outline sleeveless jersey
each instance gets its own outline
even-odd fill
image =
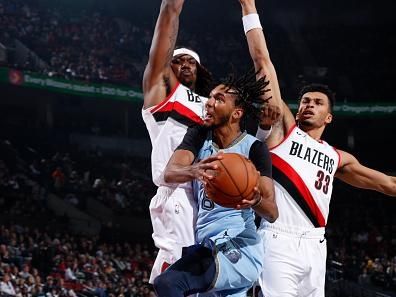
[[[196,229],[197,241],[202,242],[206,237],[214,240],[219,236],[223,236],[225,231],[227,230],[227,235],[231,237],[235,237],[247,229],[253,230],[257,229],[254,222],[254,211],[250,208],[238,210],[231,208],[225,208],[215,203],[206,196],[202,182],[198,180],[193,180],[193,187],[194,197],[198,197],[198,213]],[[238,153],[249,158],[249,154],[251,146],[258,139],[248,134],[244,133],[241,137],[238,138],[236,143],[229,147],[221,150],[223,152]],[[208,137],[205,141],[197,156],[198,161],[206,158],[218,152],[217,148],[212,141],[211,137]]]
[[[296,126],[294,126],[285,138],[283,142],[270,150],[273,166],[273,176],[275,187],[275,195],[279,213],[278,219],[271,225],[280,227],[287,226],[290,228],[305,229],[315,227],[325,227],[328,218],[330,201],[333,187],[333,182],[335,173],[339,165],[340,158],[338,153],[334,148],[324,141],[318,141],[313,138]],[[270,224],[263,220],[261,226]]]
[[[164,181],[163,176],[164,170],[173,152],[182,141],[188,127],[198,124],[203,124],[204,108],[207,98],[198,95],[182,84],[178,83],[166,99],[157,105],[142,110],[142,116],[148,130],[152,146],[151,160],[152,168],[152,175],[153,181],[156,186],[162,186],[167,185]],[[191,187],[190,183],[180,184],[181,187]]]

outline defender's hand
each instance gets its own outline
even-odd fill
[[[260,116],[260,120],[259,124],[261,129],[268,130],[271,128],[272,124],[273,125],[279,120],[281,115],[281,111],[279,107],[268,103],[263,105]]]

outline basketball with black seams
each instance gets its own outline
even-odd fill
[[[234,208],[244,199],[251,200],[255,194],[254,188],[258,185],[259,174],[254,165],[249,159],[242,155],[237,153],[222,153],[223,158],[218,160],[214,161],[218,165],[218,169],[206,172],[213,176],[211,180],[206,180],[205,189],[207,197],[217,204],[223,206],[223,207]]]

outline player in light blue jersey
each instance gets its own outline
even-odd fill
[[[196,293],[207,292],[204,296],[244,296],[262,271],[262,244],[254,223],[254,211],[270,222],[274,222],[278,215],[277,207],[274,199],[273,184],[271,177],[271,160],[266,145],[240,129],[246,115],[258,117],[263,100],[259,97],[264,95],[268,82],[263,78],[257,81],[253,72],[238,79],[232,78],[213,89],[205,106],[206,113],[203,127],[190,128],[185,136],[183,141],[173,154],[165,170],[165,181],[171,183],[180,183],[193,181],[193,193],[198,202],[197,237],[198,244],[184,249],[182,258],[172,265],[162,274],[155,279],[154,286],[159,297],[176,297]],[[214,161],[222,158],[221,152],[232,152],[241,154],[249,158],[255,165],[260,175],[255,197],[251,200],[244,200],[235,208],[226,208],[216,204],[205,195],[204,182],[214,177],[205,170],[216,170],[217,166]]]

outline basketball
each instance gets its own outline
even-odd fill
[[[224,153],[222,159],[214,161],[218,163],[218,170],[209,172],[215,176],[210,181],[208,180],[205,186],[206,195],[214,202],[224,207],[235,208],[244,199],[251,199],[254,194],[254,187],[257,186],[259,175],[253,163],[244,156],[236,153]]]

